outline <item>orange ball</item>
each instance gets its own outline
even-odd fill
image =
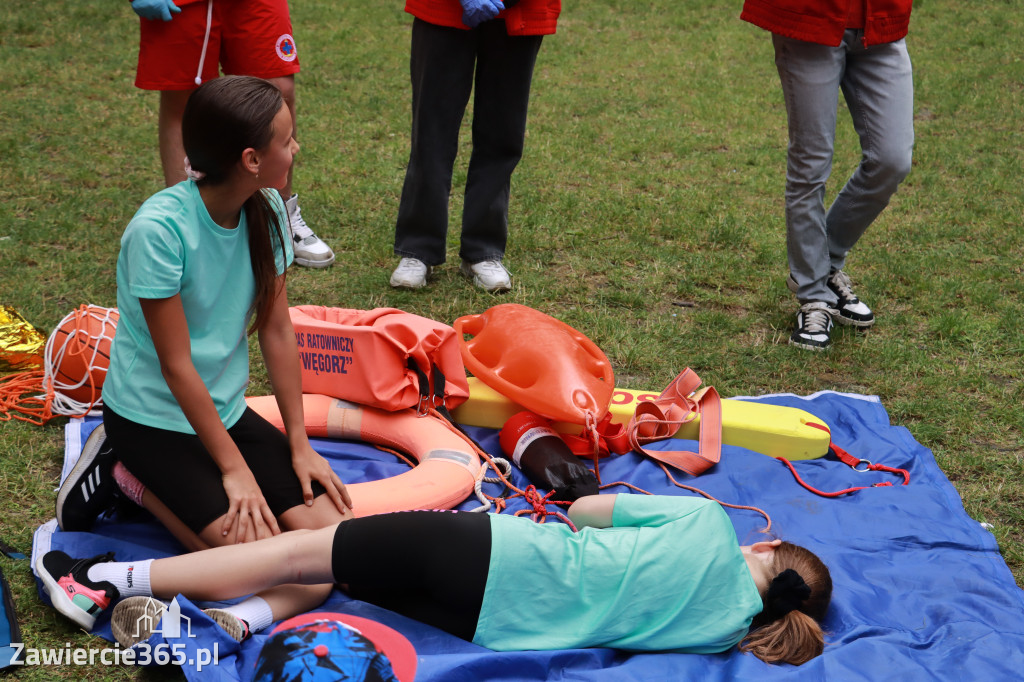
[[[48,372],[52,372],[53,390],[79,402],[91,404],[100,400],[102,386],[109,366],[111,345],[119,317],[117,309],[88,305],[83,305],[64,318],[51,335],[46,347]]]

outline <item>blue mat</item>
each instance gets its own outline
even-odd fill
[[[875,398],[826,392],[805,398],[788,395],[765,396],[755,400],[805,409],[831,425],[833,441],[857,457],[911,471],[911,485],[867,489],[835,500],[816,496],[799,486],[781,462],[741,448],[725,446],[721,464],[699,478],[676,477],[730,503],[760,506],[770,514],[779,537],[807,546],[829,564],[835,585],[832,607],[825,623],[828,634],[825,654],[802,666],[770,665],[736,652],[715,655],[635,654],[599,649],[544,652],[496,653],[335,592],[321,610],[340,611],[377,620],[403,632],[420,655],[417,682],[562,679],[624,682],[668,679],[771,680],[911,680],[1020,679],[1024,670],[1024,597],[1000,555],[993,535],[965,514],[958,495],[926,449],[904,428],[890,425],[887,413]],[[165,556],[181,550],[155,522],[101,523],[90,533],[60,533],[52,522],[37,530],[34,553],[50,547],[83,557],[113,550],[119,559]],[[256,635],[241,647],[223,636],[197,608],[182,599],[182,614],[190,617],[194,638],[188,640],[187,659],[217,643],[218,664],[198,671],[195,664],[183,666],[189,680],[248,680],[265,636]],[[316,440],[315,447],[333,460],[341,479],[350,482],[395,475],[406,469],[391,456],[358,444]],[[601,462],[603,481],[625,480],[657,494],[690,495],[673,486],[655,464],[632,453]],[[884,473],[857,473],[831,456],[796,463],[805,481],[824,491],[899,479]],[[756,513],[728,510],[741,543],[756,541],[764,520]],[[73,422],[68,428],[68,452],[77,455],[82,441],[96,421]],[[495,431],[473,430],[488,452],[500,453]],[[95,634],[111,638],[106,615],[97,624]],[[663,443],[664,449],[678,449],[679,444]],[[510,505],[513,510],[524,506],[518,499]],[[478,506],[472,498],[462,508]]]

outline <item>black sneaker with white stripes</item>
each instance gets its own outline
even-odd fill
[[[836,294],[838,301],[834,307],[838,311],[835,317],[839,323],[862,328],[870,327],[875,320],[872,310],[854,294],[849,276],[843,270],[836,270],[831,272],[826,281],[828,289]]]
[[[88,531],[99,515],[114,506],[120,493],[117,484],[112,475],[112,470],[116,460],[112,449],[106,442],[104,425],[100,424],[90,434],[74,467],[61,486],[56,500],[56,518],[61,529],[69,532]]]
[[[812,350],[819,351],[827,349],[831,343],[830,335],[833,328],[832,310],[826,302],[812,301],[802,305],[797,314],[796,327],[790,338],[789,343],[796,346]]]

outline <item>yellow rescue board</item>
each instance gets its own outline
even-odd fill
[[[826,424],[814,415],[800,409],[748,401],[722,399],[723,418],[722,433],[723,444],[743,447],[769,456],[797,460],[818,458],[826,454],[830,440],[830,433]],[[453,417],[461,424],[500,429],[509,417],[524,409],[474,377],[469,377],[470,398],[453,411]],[[613,423],[627,424],[639,402],[657,399],[658,392],[615,389],[610,406]],[[679,439],[698,440],[699,416],[680,428],[676,435]],[[581,426],[559,422],[553,426],[562,433],[579,433]]]

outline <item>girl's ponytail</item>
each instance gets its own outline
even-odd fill
[[[277,293],[277,261],[273,244],[277,242],[282,260],[285,254],[284,237],[278,214],[274,211],[266,192],[276,190],[260,190],[247,199],[243,207],[249,232],[249,251],[256,289],[252,307],[253,317],[247,333],[251,334],[259,329],[267,318],[273,306]]]
[[[794,665],[800,665],[821,654],[824,647],[824,634],[820,626],[814,619],[800,611],[794,610],[780,618],[751,631],[741,642],[739,646],[740,651],[749,652],[768,663],[785,662]]]
[[[831,599],[832,583],[828,569],[817,556],[802,547],[784,542],[775,549],[773,566],[776,572],[763,599],[765,608],[754,620],[753,629],[740,643],[739,650],[749,652],[768,663],[781,662],[799,665],[821,654],[824,647],[824,633],[820,625]]]

